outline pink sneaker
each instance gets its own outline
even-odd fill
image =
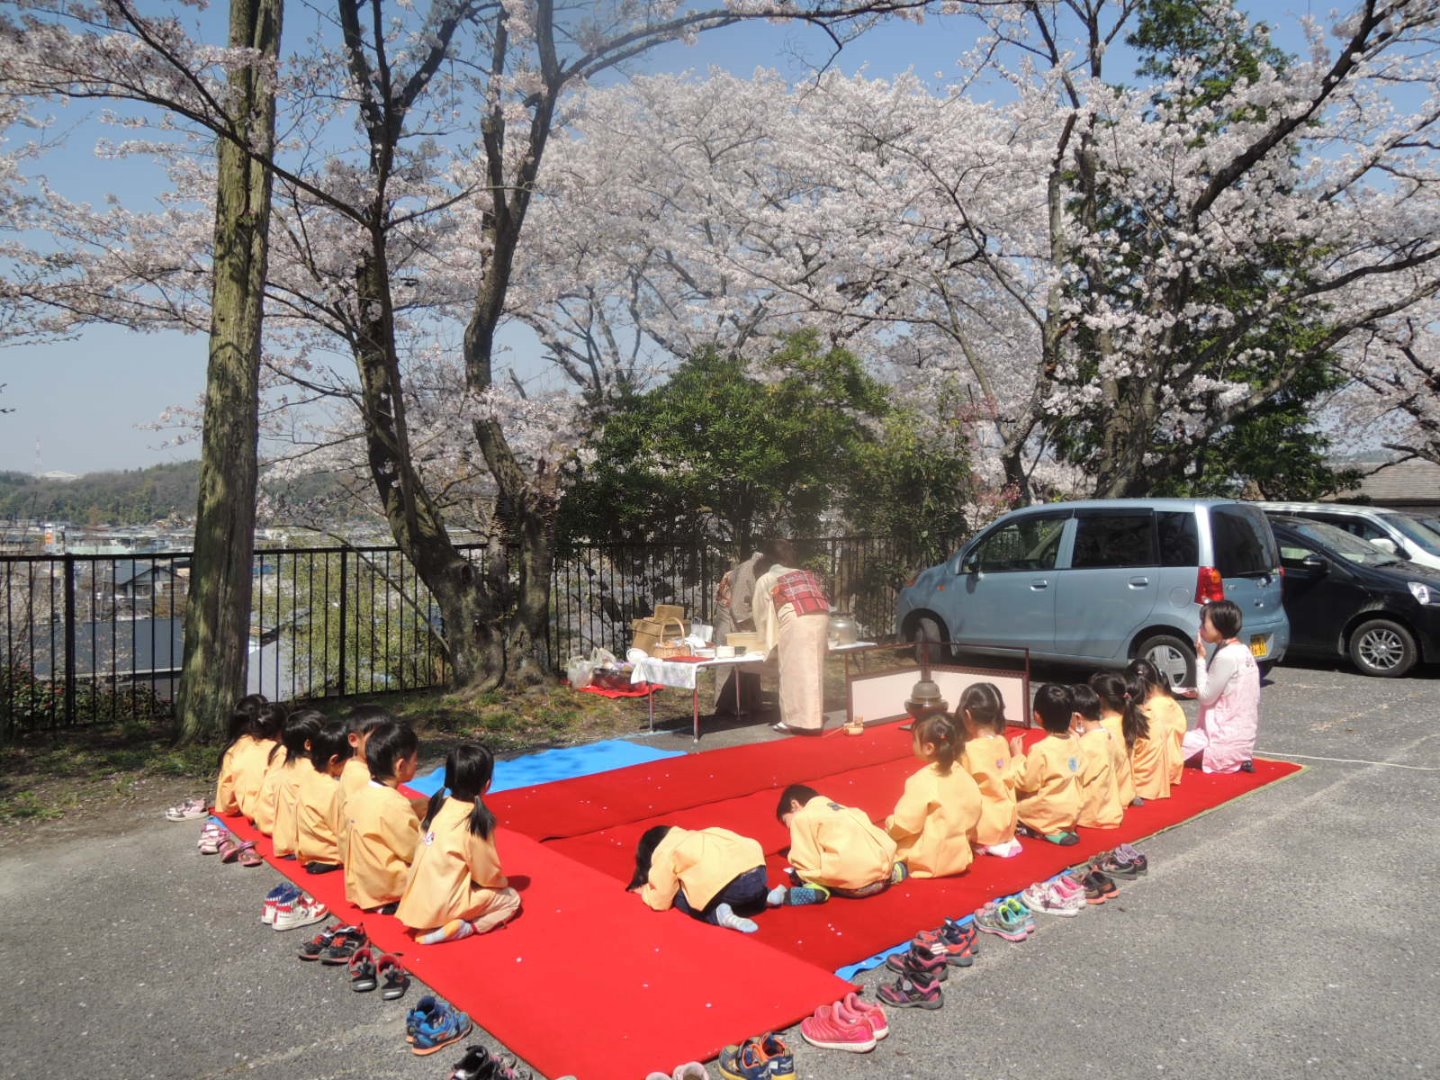
[[[868,1002],[852,991],[843,999],[835,1004],[835,1011],[842,1017],[852,1021],[868,1023],[876,1039],[881,1040],[888,1036],[890,1029],[885,1011],[882,1006]]]
[[[869,1023],[858,1023],[842,1018],[831,1005],[822,1005],[813,1016],[802,1021],[800,1028],[802,1037],[815,1047],[861,1053],[873,1050],[877,1040]]]

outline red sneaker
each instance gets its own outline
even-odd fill
[[[877,1040],[881,1040],[888,1036],[890,1030],[887,1017],[883,1007],[866,1001],[853,991],[835,1005],[835,1010],[841,1017],[856,1022],[868,1023]]]

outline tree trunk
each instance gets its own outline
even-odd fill
[[[184,743],[221,733],[229,712],[244,691],[253,580],[253,550],[257,472],[259,371],[272,173],[259,159],[272,151],[275,122],[274,80],[269,68],[278,56],[284,0],[231,0],[230,46],[255,50],[261,60],[230,75],[231,108],[237,139],[258,151],[257,157],[227,138],[219,141],[213,268],[214,281],[199,496],[186,611],[183,665],[176,710],[177,737]]]

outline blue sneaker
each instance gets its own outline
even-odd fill
[[[787,1045],[771,1033],[767,1033],[763,1036],[749,1039],[739,1046],[726,1046],[716,1062],[722,1076],[730,1080],[796,1080],[793,1057]]]
[[[427,1021],[438,1006],[437,1000],[432,995],[426,995],[419,1000],[415,1007],[408,1012],[406,1020],[406,1041],[413,1044],[420,1027],[423,1023]]]
[[[413,1054],[423,1056],[432,1054],[464,1038],[472,1029],[473,1025],[467,1014],[457,1011],[447,1004],[437,1002],[429,1016],[418,1024],[411,1049]]]

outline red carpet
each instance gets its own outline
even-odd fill
[[[527,838],[502,829],[498,841],[507,872],[523,899],[522,915],[500,931],[438,946],[417,946],[393,917],[363,914],[344,900],[343,874],[308,875],[294,863],[273,860],[270,843],[242,819],[225,818],[224,823],[244,839],[257,839],[257,849],[280,871],[327,904],[343,921],[362,921],[376,946],[399,956],[414,975],[550,1078],[572,1073],[587,1080],[636,1080],[654,1070],[669,1071],[684,1061],[713,1058],[724,1045],[763,1030],[791,1025],[850,988],[828,969],[787,956],[753,939],[673,913],[653,913],[616,881]],[[426,990],[416,984],[395,1007],[397,1043],[401,1036],[403,1015]],[[321,928],[317,926],[287,933],[297,947]],[[435,1056],[446,1068],[463,1054],[463,1045]],[[756,972],[764,972],[763,993],[756,993]]]
[[[767,852],[772,881],[779,881],[789,836],[774,816],[781,787],[799,781],[884,820],[917,762],[911,754],[911,737],[893,724],[870,729],[864,737],[795,738],[691,755],[498,794],[489,801],[503,825],[499,842],[505,869],[524,898],[523,916],[497,933],[435,947],[417,947],[391,916],[362,917],[378,947],[401,954],[412,973],[548,1076],[574,1073],[586,1080],[631,1080],[688,1060],[713,1058],[723,1045],[765,1030],[786,1027],[842,993],[847,985],[831,972],[901,943],[916,931],[967,914],[991,898],[1014,893],[1119,842],[1147,837],[1299,770],[1291,763],[1256,761],[1256,773],[1210,776],[1190,769],[1172,797],[1129,810],[1119,830],[1081,830],[1081,844],[1067,849],[1029,840],[1022,855],[1009,861],[983,856],[960,878],[906,882],[872,899],[762,913],[759,934],[747,937],[703,925],[676,912],[652,913],[622,888],[632,872],[635,841],[650,825],[723,826],[758,839]],[[271,862],[349,921],[363,916],[344,902],[342,874],[307,876],[295,863]],[[247,822],[228,818],[225,823],[246,839],[257,835]],[[269,841],[259,838],[260,853],[270,860]],[[412,1003],[424,991],[416,986],[405,1000]],[[311,930],[293,933],[297,946]]]

